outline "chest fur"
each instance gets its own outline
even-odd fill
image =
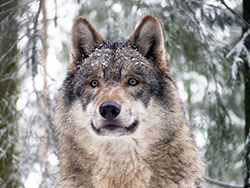
[[[93,170],[93,181],[94,187],[111,188],[132,188],[130,187],[144,188],[148,187],[151,175],[151,173],[148,166],[142,158],[136,155],[136,152],[131,152],[128,154],[123,154],[116,156],[107,155],[104,157],[98,159]]]

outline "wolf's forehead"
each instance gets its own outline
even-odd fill
[[[132,49],[128,48],[121,48],[111,49],[107,48],[109,49],[98,49],[91,54],[90,56],[90,60],[91,66],[95,67],[96,66],[100,66],[109,71],[120,69],[124,67],[133,66],[151,66],[145,58],[138,52]]]

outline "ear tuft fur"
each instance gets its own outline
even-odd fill
[[[78,65],[77,62],[82,55],[87,55],[90,53],[91,49],[103,43],[102,39],[93,27],[86,18],[82,17],[79,17],[74,23],[71,33],[71,43],[70,66],[70,70],[73,70]]]
[[[156,17],[152,15],[146,15],[142,20],[132,36],[129,42],[129,45],[136,48],[141,53],[148,59],[152,59],[155,65],[161,69],[164,73],[168,72],[167,64],[166,55],[164,44],[164,39],[160,23]]]

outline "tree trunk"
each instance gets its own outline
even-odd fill
[[[15,149],[15,144],[17,141],[17,114],[16,105],[18,89],[18,81],[16,76],[17,66],[17,48],[16,43],[18,36],[18,25],[16,20],[17,12],[15,8],[18,6],[18,1],[12,1],[0,0],[0,187],[7,188],[13,188],[20,187],[20,175],[18,172],[18,154]]]
[[[43,76],[44,86],[42,95],[40,98],[40,105],[43,112],[44,112],[44,114],[48,104],[49,90],[47,80],[47,50],[48,46],[47,41],[48,37],[47,30],[48,25],[47,20],[46,0],[42,0],[41,3],[41,8],[43,16],[42,27],[42,31],[41,29],[44,48],[41,51],[41,64],[43,68]],[[48,145],[47,129],[45,123],[43,123],[40,128],[40,133],[43,137],[39,148],[39,162],[42,168],[43,170],[44,168],[43,175],[43,181],[50,177],[49,176],[48,166],[47,159],[47,143]]]
[[[250,150],[249,140],[250,136],[249,132],[250,130],[250,63],[247,58],[246,56],[244,59],[244,70],[245,90],[245,135],[246,147],[245,154],[246,172],[245,177],[244,188],[248,188],[249,187],[250,169],[250,156],[249,158]],[[243,16],[244,20],[250,23],[250,1],[248,0],[243,0]],[[250,36],[248,36],[245,41],[245,46],[249,53],[250,47]],[[243,29],[243,35],[249,29],[250,29],[249,27],[245,26]]]

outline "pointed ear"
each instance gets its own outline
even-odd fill
[[[152,59],[152,60],[157,67],[165,73],[169,72],[168,71],[166,58],[166,54],[164,44],[164,39],[160,23],[156,17],[152,15],[146,15],[142,20],[134,33],[131,38],[129,42],[129,46],[130,45],[138,50],[143,55],[148,59]]]
[[[75,64],[77,67],[77,62],[82,55],[87,55],[90,53],[91,49],[103,43],[102,39],[93,27],[86,18],[82,17],[79,17],[74,23],[72,28],[71,35],[71,49],[70,60],[71,64]]]

